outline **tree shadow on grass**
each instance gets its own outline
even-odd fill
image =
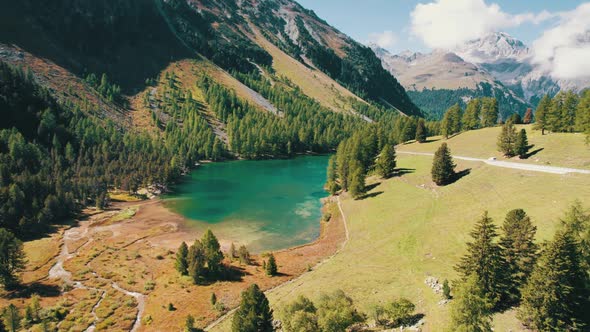
[[[61,288],[56,285],[46,284],[39,282],[35,282],[28,284],[19,285],[13,290],[12,290],[8,296],[10,298],[30,298],[33,294],[37,294],[42,297],[57,297],[61,295]]]
[[[520,159],[527,159],[531,157],[544,150],[544,148],[540,148],[529,152],[522,158]],[[535,145],[532,146],[528,148],[531,148]]]
[[[414,173],[416,169],[412,168],[398,168],[394,174],[393,177],[398,177],[402,176],[406,174],[409,174]]]
[[[378,182],[376,183],[375,183],[368,185],[365,187],[365,191],[368,192],[374,189],[382,183]]]
[[[465,169],[455,173],[454,177],[452,179],[447,185],[453,184],[454,183],[458,181],[462,178],[470,174],[472,169],[470,168],[466,168],[468,169]]]
[[[361,196],[356,199],[357,200],[363,200],[369,198],[376,197],[384,193],[383,191],[378,191],[376,192],[368,193]]]
[[[430,138],[431,139],[427,139],[423,142],[420,144],[427,143],[431,143],[436,142],[441,140],[440,138],[436,139]]]

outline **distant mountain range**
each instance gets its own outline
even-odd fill
[[[373,45],[371,47],[382,62],[384,67],[397,77],[415,103],[432,117],[437,118],[450,106],[455,103],[464,103],[471,98],[481,96],[494,96],[499,99],[501,113],[504,118],[513,113],[524,113],[528,107],[534,107],[544,94],[554,95],[561,90],[570,90],[579,91],[590,85],[590,80],[558,80],[553,78],[539,66],[533,63],[531,50],[522,42],[503,32],[497,32],[465,43],[452,50],[435,50],[427,54],[407,51],[394,55],[383,49]]]

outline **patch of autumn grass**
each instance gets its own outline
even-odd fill
[[[127,192],[109,192],[109,197],[111,201],[124,202],[136,202],[144,200],[146,198],[139,195],[134,195]]]

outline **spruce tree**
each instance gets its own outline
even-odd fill
[[[264,294],[255,283],[242,293],[240,305],[234,315],[232,323],[232,332],[269,332],[274,331],[273,324],[273,313],[270,307],[268,300]]]
[[[498,151],[502,152],[505,156],[510,157],[514,156],[516,153],[516,141],[517,135],[515,127],[513,123],[509,120],[503,125],[502,130],[499,136],[497,141]]]
[[[537,228],[532,224],[530,218],[523,209],[516,209],[508,212],[503,224],[502,229],[503,234],[499,242],[506,265],[506,274],[508,278],[507,293],[509,303],[517,303],[520,299],[520,288],[524,285],[534,268],[537,256],[538,247],[534,241]]]
[[[178,272],[179,272],[183,275],[187,275],[188,273],[188,259],[187,261],[188,253],[188,247],[185,242],[182,242],[176,254],[176,259],[175,266]]]
[[[492,127],[496,125],[498,121],[498,116],[499,112],[497,99],[492,97],[483,97],[481,103],[481,127]]]
[[[590,89],[586,89],[583,93],[578,104],[576,112],[576,130],[585,133],[587,136],[587,143],[590,143]]]
[[[452,159],[451,153],[446,143],[443,143],[436,152],[434,157],[432,169],[431,171],[432,179],[438,186],[446,185],[452,182],[455,176],[455,170],[454,172],[455,165]]]
[[[471,130],[479,128],[480,124],[480,111],[481,107],[480,100],[475,98],[470,100],[467,106],[463,116],[462,122],[464,130]]]
[[[578,245],[579,250],[581,255],[582,265],[586,271],[590,274],[590,211],[583,207],[580,201],[575,201],[566,212],[565,217],[561,221],[562,229],[566,232],[571,235]]]
[[[498,304],[506,291],[506,280],[505,276],[506,266],[502,256],[502,251],[500,247],[496,242],[498,236],[496,227],[486,211],[470,233],[473,240],[472,242],[467,243],[467,254],[461,258],[460,263],[455,267],[465,282],[469,276],[474,275],[477,279],[482,288],[484,294],[490,301],[494,305]]]
[[[454,299],[451,305],[451,331],[468,332],[492,332],[492,317],[491,317],[493,305],[490,301],[485,291],[481,286],[479,278],[475,275],[470,275],[454,290]]]
[[[545,133],[545,131],[548,127],[547,121],[548,119],[548,113],[550,112],[551,104],[551,99],[548,95],[544,95],[538,104],[535,114],[535,123],[533,128],[537,130],[541,130],[543,136]]]
[[[552,242],[545,247],[527,283],[522,291],[522,300],[518,316],[522,323],[531,329],[542,331],[556,331],[577,330],[586,313],[582,312],[587,309],[587,292],[584,288],[587,276],[581,267],[580,254],[573,238],[567,232],[557,231]]]
[[[18,283],[18,277],[16,273],[25,267],[26,260],[22,242],[12,233],[4,228],[0,228],[0,283],[6,287],[11,287]]]
[[[394,147],[388,144],[386,144],[383,148],[377,160],[376,167],[378,174],[384,178],[388,178],[394,173],[396,165],[396,155]]]
[[[278,269],[275,257],[274,256],[272,253],[270,253],[268,259],[268,261],[265,266],[266,274],[270,276],[274,276],[277,275],[278,271]]]
[[[351,168],[351,175],[349,181],[349,191],[353,198],[359,198],[365,191],[365,173],[360,163],[356,162]]]
[[[338,175],[337,170],[336,155],[332,155],[329,159],[327,171],[327,178],[326,187],[332,196],[333,195],[338,191],[337,177]]]
[[[203,236],[201,240],[202,245],[204,250],[205,259],[207,264],[207,268],[208,274],[212,277],[217,277],[221,273],[222,269],[223,254],[220,249],[220,245],[216,237],[209,228]]]
[[[526,131],[523,127],[519,132],[516,138],[515,147],[515,153],[522,159],[526,158],[529,150],[528,140],[526,132]]]
[[[425,123],[424,119],[420,118],[418,121],[417,125],[416,132],[415,140],[420,143],[424,143],[425,142],[427,138],[427,134],[426,130]]]
[[[194,284],[199,284],[202,278],[205,274],[205,264],[206,260],[205,251],[202,244],[199,240],[195,240],[194,244],[189,248],[187,256],[188,270],[188,274],[192,277]]]

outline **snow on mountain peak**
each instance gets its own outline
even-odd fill
[[[469,41],[459,46],[455,49],[453,51],[467,61],[475,63],[488,63],[506,59],[523,60],[530,56],[530,50],[524,43],[504,32],[493,32],[495,33],[490,33],[483,37]]]

